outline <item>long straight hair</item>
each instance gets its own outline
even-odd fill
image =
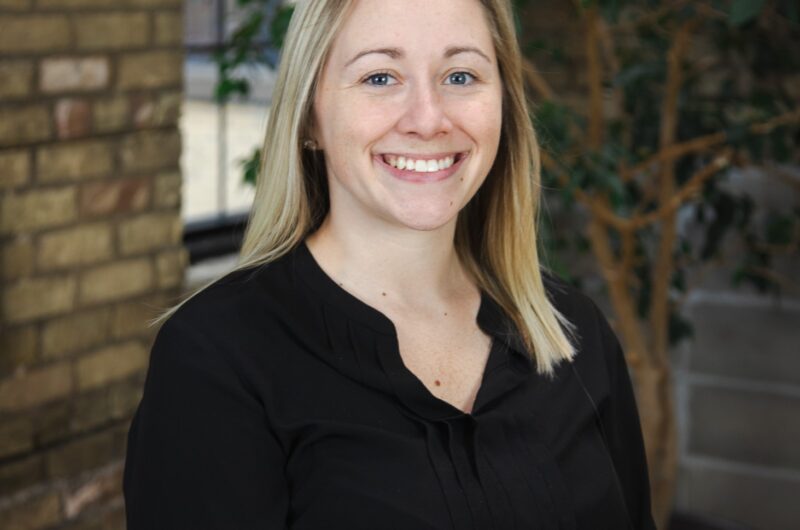
[[[540,374],[552,375],[555,366],[562,360],[572,361],[576,351],[568,336],[573,337],[574,326],[550,303],[543,284],[537,247],[540,188],[540,153],[531,120],[523,82],[522,61],[509,0],[481,0],[490,28],[503,86],[502,130],[496,159],[482,186],[468,204],[458,214],[454,243],[459,259],[480,287],[497,302],[512,319]],[[319,77],[335,37],[353,4],[353,0],[298,0],[286,35],[264,141],[253,206],[250,213],[236,270],[265,265],[291,251],[319,226],[330,210],[323,152],[304,149],[302,140],[311,137],[313,118],[312,106]],[[169,318],[182,304],[215,281],[210,281],[190,294],[185,300],[161,314],[153,323],[160,323]]]

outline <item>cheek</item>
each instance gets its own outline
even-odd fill
[[[333,102],[324,118],[327,124],[325,128],[327,135],[331,141],[344,146],[348,151],[369,149],[370,143],[380,138],[392,125],[397,118],[393,113],[399,107],[369,101],[341,99],[343,100]]]
[[[495,150],[500,137],[502,124],[502,106],[501,101],[488,99],[478,100],[459,105],[454,115],[458,117],[459,126],[478,142],[483,150]]]

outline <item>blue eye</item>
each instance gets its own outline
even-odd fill
[[[468,81],[467,76],[473,78],[473,83],[476,78],[473,74],[468,72],[460,71],[459,72],[455,72],[449,75],[448,78],[454,81],[452,84],[461,85],[469,85]]]
[[[368,76],[364,79],[364,83],[368,84],[370,86],[390,86],[388,83],[388,79],[393,77],[389,73],[385,72],[380,72]],[[370,83],[369,80],[376,80],[376,83]]]

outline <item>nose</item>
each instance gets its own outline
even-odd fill
[[[422,139],[430,139],[440,135],[445,134],[452,130],[453,125],[446,112],[441,95],[432,83],[415,83],[409,93],[405,111],[398,123],[399,130],[406,134],[413,134]]]

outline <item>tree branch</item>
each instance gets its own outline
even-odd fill
[[[667,163],[678,159],[689,154],[705,151],[725,143],[729,139],[726,132],[718,132],[662,148],[648,159],[627,169],[622,176],[623,181],[627,181],[644,172],[658,163]],[[750,125],[747,131],[753,134],[767,134],[779,126],[800,123],[800,108],[772,118],[766,121]]]
[[[551,100],[555,99],[553,90],[546,81],[532,61],[528,58],[523,58],[523,75],[528,83],[539,95],[543,100]]]
[[[659,220],[668,222],[679,208],[701,190],[704,183],[717,172],[729,166],[733,155],[733,150],[728,148],[713,161],[694,173],[669,200],[661,204],[658,209],[647,213],[634,216],[628,221],[633,229],[640,229]]]
[[[609,294],[618,319],[618,326],[625,348],[625,354],[628,364],[633,368],[640,366],[648,352],[630,292],[626,284],[627,278],[622,272],[619,264],[615,258],[612,249],[606,226],[598,218],[592,218],[589,222],[588,233],[593,252],[597,258],[603,275],[609,287]]]
[[[650,323],[653,334],[651,351],[657,364],[666,363],[668,353],[669,287],[674,269],[673,250],[676,233],[675,210],[669,210],[662,219],[661,230],[656,260],[651,279],[652,293],[650,308]],[[683,61],[688,48],[692,31],[696,21],[692,20],[681,25],[668,52],[667,82],[661,114],[662,118],[659,142],[662,151],[675,143],[678,118],[678,99],[683,79]],[[674,194],[675,180],[674,159],[662,163],[659,178],[659,201],[661,205],[666,205]]]
[[[596,150],[601,147],[603,139],[604,120],[603,111],[602,72],[598,48],[600,43],[598,36],[599,16],[596,5],[586,10],[585,29],[585,48],[587,60],[589,98],[588,134],[587,143],[590,150]]]

